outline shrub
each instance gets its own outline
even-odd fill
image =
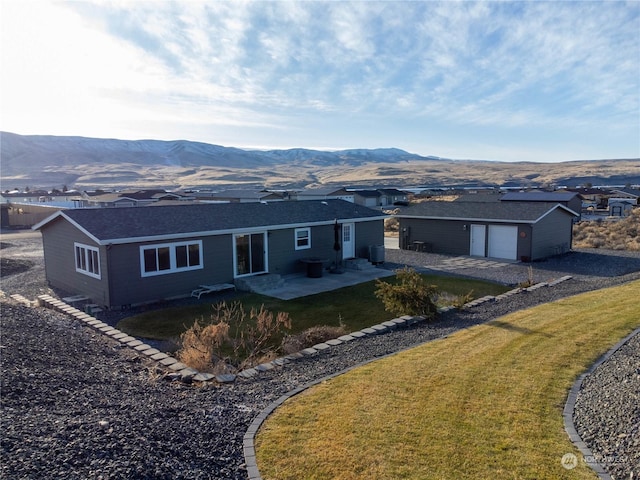
[[[284,338],[282,344],[282,351],[287,354],[294,353],[317,344],[322,343],[328,340],[336,338],[347,333],[345,328],[343,325],[337,326],[322,325],[311,327],[296,335],[289,335]]]
[[[396,271],[397,284],[393,284],[380,280],[376,280],[376,287],[375,296],[383,302],[385,310],[395,315],[420,315],[425,316],[428,320],[434,318],[437,312],[437,308],[433,300],[438,291],[436,286],[427,284],[420,274],[413,269],[405,268]]]
[[[275,315],[262,306],[258,309],[252,308],[248,316],[240,302],[227,303],[221,302],[213,307],[214,311],[208,324],[203,325],[197,321],[186,331],[180,337],[181,347],[176,354],[177,358],[188,366],[197,370],[211,372],[222,368],[221,364],[242,368],[251,365],[270,354],[277,337],[283,334],[284,329],[291,329],[291,320],[288,313],[280,312]]]

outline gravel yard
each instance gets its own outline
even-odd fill
[[[164,479],[201,479],[246,478],[241,439],[252,420],[265,406],[288,391],[336,371],[487,321],[513,311],[571,295],[640,278],[640,252],[582,250],[529,267],[516,263],[493,268],[466,268],[440,273],[472,276],[514,285],[527,280],[531,274],[538,283],[573,274],[572,280],[463,311],[445,312],[436,324],[416,326],[339,345],[247,380],[241,379],[230,385],[191,386],[167,381],[157,367],[128,348],[60,314],[40,308],[29,308],[12,301],[7,295],[20,294],[31,300],[43,293],[55,294],[46,286],[39,233],[2,234],[2,325],[1,414],[2,445],[0,463],[1,478],[13,479],[50,478],[85,479],[145,478]],[[640,460],[638,395],[640,384],[638,369],[638,341],[637,337],[588,377],[576,405],[577,429],[595,453],[619,459],[604,465],[617,479],[640,475],[638,464]],[[420,270],[436,268],[448,257],[387,249],[385,269],[409,264]]]

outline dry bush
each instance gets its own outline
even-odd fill
[[[577,248],[602,248],[620,250],[640,251],[640,208],[635,208],[628,217],[622,219],[610,220],[583,221],[575,224],[573,231],[573,246]]]
[[[346,334],[347,333],[344,325],[336,326],[323,325],[311,327],[296,335],[287,336],[283,339],[282,346],[282,350],[287,354],[294,353],[317,344],[322,343]]]
[[[221,361],[220,350],[228,338],[229,324],[225,322],[220,322],[215,324],[203,325],[196,320],[192,326],[180,336],[180,341],[181,345],[180,349],[176,352],[176,356],[179,361],[192,368],[204,372],[212,372],[216,369],[216,365]]]
[[[248,316],[240,302],[227,303],[223,302],[215,306],[209,323],[195,321],[192,327],[183,333],[180,339],[181,347],[175,354],[180,361],[190,367],[200,371],[214,373],[233,367],[240,369],[253,365],[272,353],[275,338],[283,334],[284,329],[291,329],[291,320],[288,313],[280,312],[275,315],[262,306],[258,309],[252,308]]]

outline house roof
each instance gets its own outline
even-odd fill
[[[376,190],[358,190],[353,192],[353,193],[362,197],[376,198],[381,196],[381,195],[380,191]]]
[[[339,188],[333,187],[323,187],[321,188],[310,188],[298,191],[297,194],[299,197],[306,196],[317,196],[326,195],[324,196],[339,195],[341,196],[353,194],[353,192],[347,192],[344,188],[340,187]]]
[[[341,222],[357,222],[387,218],[388,216],[378,211],[343,200],[309,200],[266,203],[197,204],[141,207],[71,209],[58,212],[33,227],[34,231],[42,229],[60,217],[69,221],[99,244],[130,243],[222,234],[256,230],[291,228],[316,225],[331,224],[337,220]]]
[[[241,199],[259,200],[262,199],[271,198],[275,199],[276,198],[281,199],[283,195],[263,190],[253,190],[235,189],[231,189],[209,195],[213,198]]]
[[[395,188],[381,188],[383,189],[378,189],[378,191],[385,195],[396,195],[400,196],[401,195],[406,196],[406,192],[404,192]]]
[[[556,209],[560,209],[572,216],[577,216],[578,214],[558,203],[548,202],[516,202],[512,201],[506,202],[457,202],[431,201],[416,204],[404,209],[395,217],[404,218],[443,219],[452,220],[489,221],[503,223],[535,223]]]
[[[566,202],[571,200],[577,196],[578,194],[574,192],[546,192],[538,191],[536,192],[510,192],[503,195],[500,199],[502,201],[523,201],[558,202]]]
[[[624,188],[620,188],[622,189],[616,189],[615,188],[614,193],[620,193],[633,197],[637,198],[640,197],[640,189]]]

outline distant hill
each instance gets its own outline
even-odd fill
[[[601,160],[566,162],[553,164],[528,162],[510,163],[470,160],[454,160],[433,156],[425,157],[394,148],[341,150],[332,152],[297,148],[285,150],[256,151],[183,140],[170,141],[144,140],[136,141],[63,136],[24,136],[0,131],[0,178],[3,190],[14,188],[59,188],[64,185],[70,188],[140,187],[175,188],[212,187],[217,188],[262,186],[296,188],[324,185],[429,185],[476,184],[514,186],[538,184],[583,185],[640,183],[640,159]]]

